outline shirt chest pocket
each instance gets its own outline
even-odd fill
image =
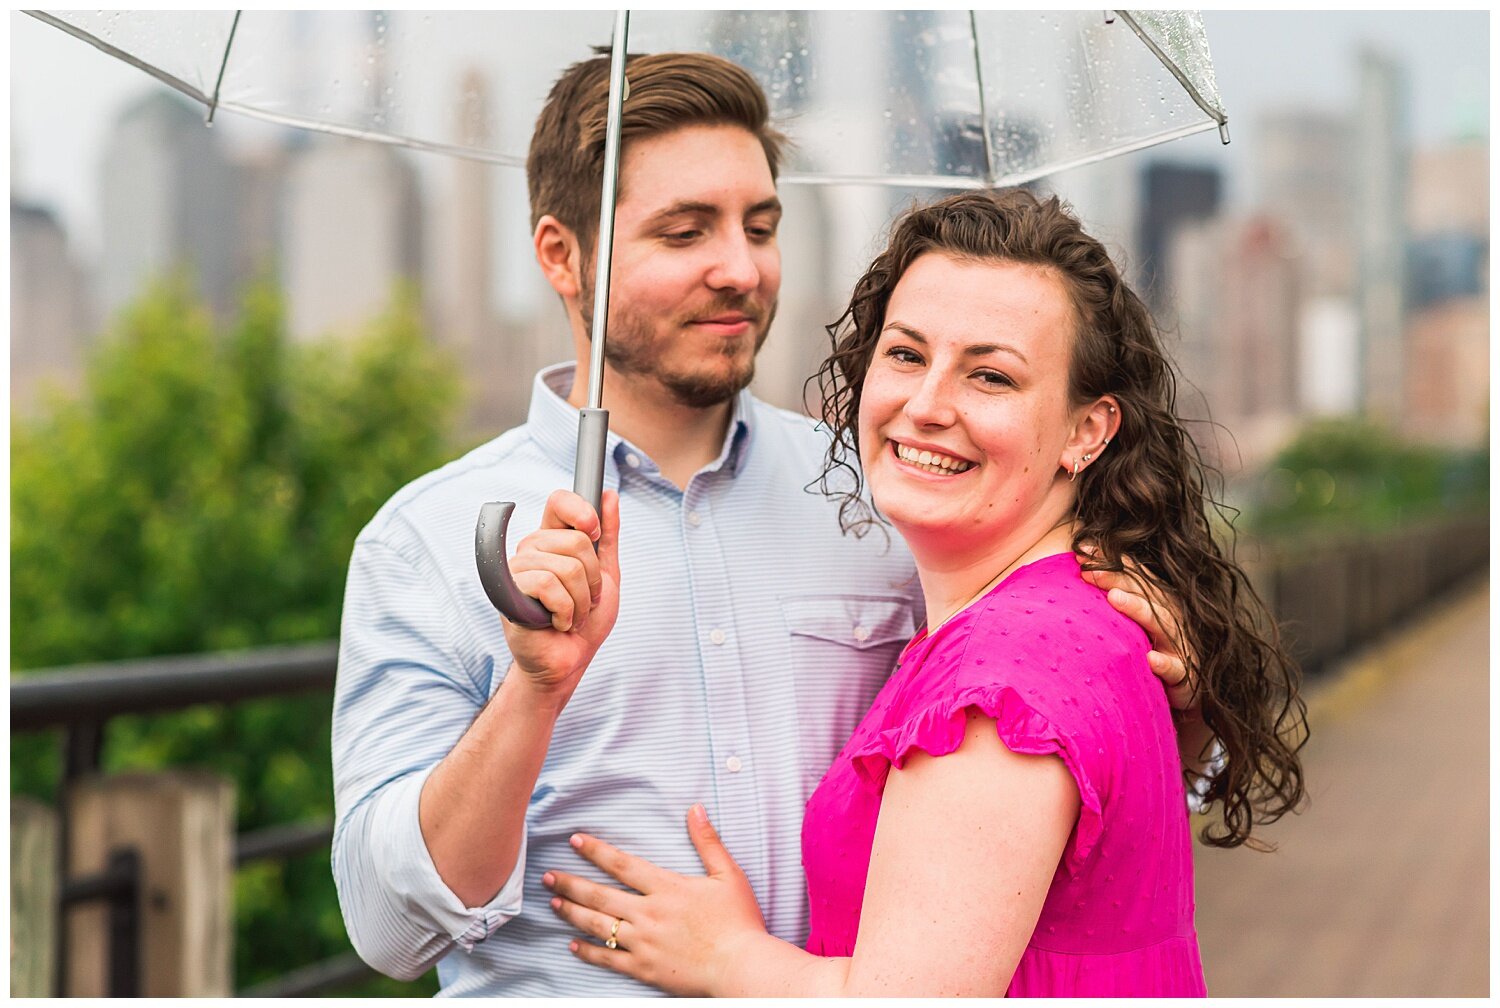
[[[788,667],[797,701],[800,746],[805,780],[810,791],[839,752],[889,676],[902,647],[915,631],[910,597],[825,594],[784,595],[780,600],[788,634]]]

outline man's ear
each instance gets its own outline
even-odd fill
[[[544,215],[539,220],[533,235],[533,244],[535,256],[544,276],[555,291],[565,300],[576,300],[581,292],[582,260],[581,251],[576,234],[552,215]]]

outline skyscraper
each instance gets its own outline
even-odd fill
[[[1402,433],[1447,448],[1484,445],[1488,437],[1489,363],[1489,162],[1487,141],[1469,139],[1415,152],[1412,163],[1408,221],[1411,234],[1408,259],[1407,308],[1403,369],[1405,385],[1400,417]]]
[[[1251,152],[1259,205],[1281,219],[1302,250],[1308,296],[1349,298],[1355,288],[1356,254],[1354,195],[1355,156],[1351,120],[1344,114],[1298,109],[1289,109],[1264,115],[1257,121],[1259,140]]]
[[[294,340],[350,332],[384,311],[401,281],[418,281],[421,270],[421,201],[416,173],[405,153],[381,144],[319,136],[299,145],[290,158],[282,210],[282,285],[286,295],[289,332]],[[325,56],[332,65],[360,66],[360,86],[346,91],[339,99],[360,105],[371,123],[380,124],[389,110],[383,12],[367,11],[360,17],[355,35],[340,39],[329,54],[305,52],[299,73],[310,73],[310,60]],[[299,45],[308,43],[305,23],[298,26]]]
[[[1488,237],[1490,220],[1489,183],[1490,158],[1487,138],[1480,137],[1459,140],[1417,150],[1412,159],[1410,177],[1410,198],[1408,223],[1412,234],[1454,233]]]
[[[1475,296],[1488,290],[1489,232],[1489,162],[1487,141],[1467,140],[1416,151],[1412,161],[1408,223],[1410,235],[1407,291],[1411,311],[1452,298]]]
[[[1434,444],[1445,450],[1482,447],[1488,443],[1489,423],[1490,324],[1487,294],[1447,299],[1412,315],[1405,332],[1405,353],[1400,364],[1407,370],[1400,404],[1399,431],[1408,437]]]
[[[1361,374],[1363,385],[1361,397],[1364,412],[1374,420],[1396,425],[1404,399],[1403,348],[1408,159],[1405,81],[1400,67],[1388,57],[1366,48],[1359,57],[1359,97],[1356,114],[1355,204],[1358,257],[1357,300],[1362,349]]]
[[[1359,256],[1355,225],[1356,214],[1354,125],[1348,114],[1295,108],[1263,114],[1257,124],[1260,141],[1252,150],[1253,173],[1261,207],[1278,219],[1298,251],[1299,279],[1304,300],[1298,314],[1299,407],[1302,412],[1320,415],[1345,415],[1361,411],[1362,392],[1359,308],[1356,296]]]
[[[1174,284],[1179,280],[1171,265],[1171,246],[1176,232],[1185,225],[1210,219],[1218,213],[1222,197],[1222,175],[1217,168],[1159,162],[1147,163],[1141,175],[1140,223],[1137,228],[1138,255],[1135,270],[1143,297],[1155,312],[1171,317]]]
[[[1180,346],[1171,348],[1185,379],[1201,393],[1201,399],[1189,389],[1179,389],[1179,412],[1192,419],[1210,419],[1225,426],[1233,440],[1232,446],[1216,429],[1195,428],[1203,451],[1230,473],[1240,468],[1253,469],[1267,461],[1289,436],[1300,410],[1298,338],[1302,296],[1302,265],[1298,249],[1287,227],[1271,215],[1259,214],[1246,218],[1221,218],[1183,226],[1176,233],[1167,258],[1175,289]]]
[[[287,302],[289,332],[294,339],[309,339],[354,329],[386,309],[399,282],[417,280],[420,269],[419,195],[414,171],[402,153],[386,146],[341,138],[319,138],[294,154],[288,173],[281,229],[285,242],[282,264],[282,283]]]
[[[82,370],[82,352],[94,323],[89,306],[91,299],[82,274],[69,247],[67,237],[55,215],[46,208],[11,198],[10,323],[11,406],[24,413],[35,404],[42,385],[71,389],[77,386]]]
[[[496,257],[492,240],[495,168],[463,158],[453,158],[443,165],[448,175],[446,193],[434,207],[427,284],[433,338],[453,352],[465,381],[468,406],[465,427],[481,434],[490,434],[522,421],[529,392],[531,368],[519,365],[512,347],[503,347],[492,295]],[[491,104],[488,81],[480,70],[471,66],[460,75],[453,125],[453,141],[460,146],[482,147],[490,140]]]
[[[184,268],[194,279],[197,290],[221,316],[232,310],[236,295],[235,173],[212,131],[206,128],[196,107],[166,89],[151,92],[128,108],[107,137],[102,165],[102,309],[110,315],[138,296],[150,280]]]

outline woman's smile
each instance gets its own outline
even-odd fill
[[[953,455],[947,454],[938,449],[891,440],[890,444],[895,455],[900,461],[923,472],[944,476],[954,476],[962,474],[974,468],[976,463]]]

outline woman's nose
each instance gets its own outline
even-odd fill
[[[923,426],[950,426],[954,421],[955,413],[952,403],[952,397],[943,376],[935,369],[928,369],[921,377],[906,404],[904,412],[914,423]]]

